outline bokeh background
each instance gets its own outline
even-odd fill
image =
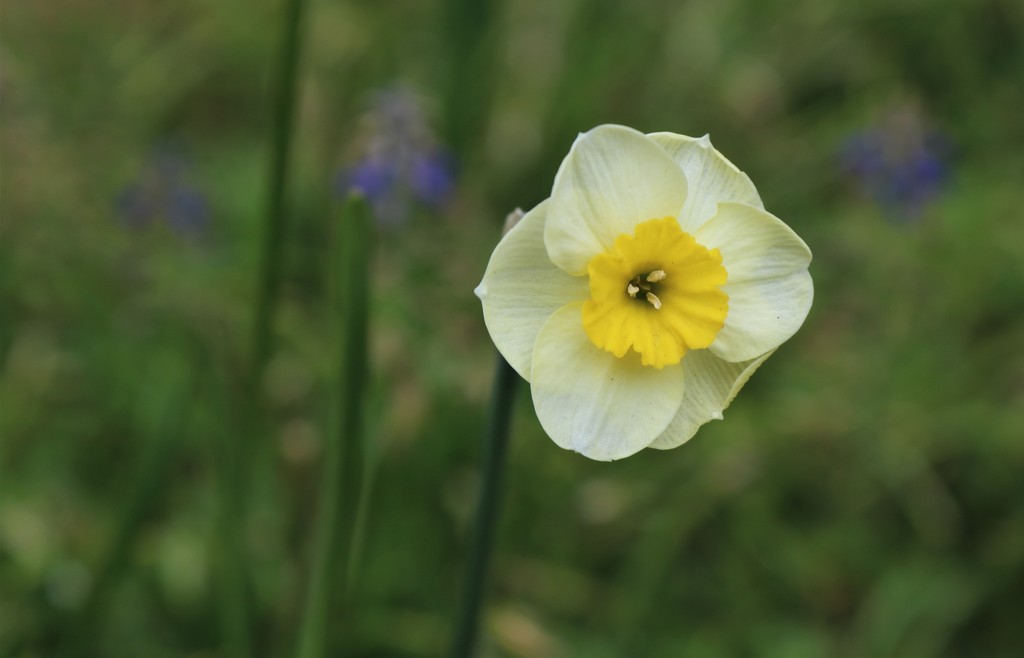
[[[560,450],[544,436],[520,386],[480,655],[530,658],[640,656],[815,658],[1013,657],[1024,651],[1024,55],[1024,5],[1012,0],[814,0],[776,1],[312,0],[307,6],[284,237],[284,259],[268,361],[253,372],[253,328],[267,200],[273,83],[285,11],[283,2],[8,0],[3,8],[0,80],[0,394],[0,656],[226,657],[233,564],[223,544],[234,536],[246,559],[254,656],[290,656],[300,625],[339,337],[330,302],[338,204],[352,186],[364,191],[375,209],[367,425],[369,484],[354,602],[332,627],[331,651],[352,656],[439,656],[446,651],[459,597],[494,355],[473,290],[509,211],[544,200],[558,165],[577,133],[606,122],[711,137],[717,147],[753,178],[768,209],[794,227],[814,251],[815,304],[803,329],[760,370],[727,412],[684,447],[605,465]],[[244,497],[231,506],[223,493],[227,481],[243,482]]]

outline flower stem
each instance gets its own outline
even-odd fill
[[[324,469],[321,478],[315,532],[314,553],[298,650],[298,658],[319,658],[324,655],[328,636],[328,622],[339,591],[343,600],[348,591],[352,566],[350,562],[363,488],[364,444],[362,434],[367,368],[367,323],[369,295],[370,212],[362,196],[354,195],[344,204],[340,219],[340,271],[334,296],[341,333],[339,366],[335,403],[332,407],[331,429],[325,450]]]
[[[224,654],[230,658],[244,658],[251,655],[250,622],[250,592],[244,545],[244,505],[242,493],[244,486],[243,460],[239,453],[239,446],[235,436],[223,436],[219,448],[220,499],[217,512],[217,555],[221,611],[220,624]]]
[[[278,56],[273,101],[272,139],[267,203],[261,257],[260,281],[254,323],[254,369],[258,376],[270,352],[273,314],[280,282],[284,226],[284,213],[287,173],[290,157],[296,99],[298,59],[303,34],[302,21],[305,0],[286,0],[285,17]]]
[[[266,213],[263,229],[259,278],[252,333],[252,355],[245,394],[254,414],[258,411],[258,394],[265,364],[271,352],[273,316],[280,285],[284,236],[285,193],[293,127],[298,60],[302,37],[303,0],[286,0],[273,89],[270,164],[268,175]],[[251,657],[249,577],[244,545],[246,511],[244,494],[249,464],[241,430],[236,434],[223,437],[219,458],[220,502],[218,513],[218,544],[220,559],[222,641],[228,658]]]
[[[496,57],[494,33],[495,18],[502,13],[499,0],[447,0],[442,11],[444,36],[450,58],[445,64],[441,91],[444,114],[445,142],[464,159],[475,142],[479,142],[485,130],[485,123],[494,87],[494,76],[487,73],[493,70]],[[473,103],[466,103],[467,98],[475,99]]]
[[[453,658],[468,658],[472,655],[476,642],[487,573],[497,524],[507,448],[518,375],[499,354],[497,360],[483,457],[481,486],[471,539],[471,549],[465,578],[463,598],[455,632],[452,653]]]

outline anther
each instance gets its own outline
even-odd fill
[[[632,283],[627,284],[627,291],[628,295],[632,298],[636,298],[637,294],[641,289]]]
[[[659,298],[652,292],[646,292],[646,299],[656,310],[660,310],[662,304]]]
[[[653,283],[659,282],[665,279],[667,275],[664,270],[655,270],[648,274],[646,278],[647,281]]]

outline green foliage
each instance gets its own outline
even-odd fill
[[[357,159],[373,92],[400,83],[416,89],[459,164],[456,193],[441,210],[412,205],[406,223],[382,233],[371,260],[370,384],[365,409],[372,488],[352,606],[330,631],[337,656],[436,656],[448,645],[460,590],[493,354],[473,291],[508,210],[542,201],[575,134],[604,121],[695,135],[705,134],[755,181],[768,209],[794,227],[813,249],[816,302],[804,328],[761,369],[730,408],[686,446],[604,465],[561,451],[542,435],[524,392],[514,422],[482,649],[488,656],[617,656],[922,658],[1017,655],[1024,569],[1024,229],[1019,219],[1024,163],[1024,12],[1019,3],[904,0],[680,3],[666,1],[310,2],[290,177],[283,267],[269,361],[261,382],[247,382],[269,148],[269,81],[280,28],[280,2],[86,3],[52,0],[4,6],[0,114],[0,656],[223,656],[220,460],[226,436],[246,454],[245,514],[235,521],[248,564],[257,656],[289,655],[301,626],[320,474],[335,396],[338,337],[330,294],[334,173]],[[915,210],[875,202],[837,162],[849,137],[883,121],[895,107],[945,137],[948,174],[932,199]],[[185,232],[167,207],[140,225],[129,222],[118,202],[163,149],[182,153],[188,167],[171,189],[205,198],[207,221],[197,233]]]

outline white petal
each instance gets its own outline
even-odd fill
[[[572,303],[558,310],[546,323],[538,336],[533,356],[531,389],[536,413],[545,431],[560,446],[596,460],[612,460],[626,457],[644,448],[662,433],[675,415],[684,394],[684,378],[680,365],[658,369],[641,366],[639,356],[631,352],[621,359],[593,345],[582,328],[582,303]]]
[[[571,277],[549,261],[543,240],[543,234],[548,202],[544,201],[526,214],[502,239],[492,254],[482,281],[475,291],[482,302],[485,323],[496,346],[506,360],[524,378],[529,380],[534,344],[542,326],[555,311],[569,302],[586,299],[589,293],[587,277]]]
[[[729,308],[724,327],[719,332],[709,349],[720,357],[733,362],[745,361],[777,347],[792,336],[804,322],[813,301],[813,284],[808,270],[802,270],[780,277],[727,284],[721,288],[729,297]]]
[[[754,185],[746,174],[741,171],[712,146],[708,135],[698,139],[672,133],[664,132],[649,134],[650,138],[662,147],[681,167],[687,179],[689,193],[680,214],[680,223],[684,230],[692,234],[715,214],[717,204],[722,201],[733,201],[746,203],[759,208],[764,207]]]
[[[712,420],[721,420],[723,412],[756,370],[775,350],[753,360],[736,363],[730,363],[715,356],[707,350],[696,350],[687,353],[683,360],[686,387],[682,404],[667,429],[649,447],[659,449],[671,449],[683,444],[695,435],[700,426]]]
[[[783,222],[765,211],[746,204],[731,202],[719,203],[717,213],[694,234],[695,239],[706,248],[720,250],[730,283],[782,276],[807,268],[811,260],[811,253],[804,241]]]
[[[662,148],[640,132],[623,126],[603,125],[579,136],[561,166],[555,179],[544,238],[550,259],[570,274],[584,274],[591,258],[611,247],[617,237],[623,234],[632,235],[636,224],[647,220],[678,216],[686,197],[687,181],[681,170]]]

